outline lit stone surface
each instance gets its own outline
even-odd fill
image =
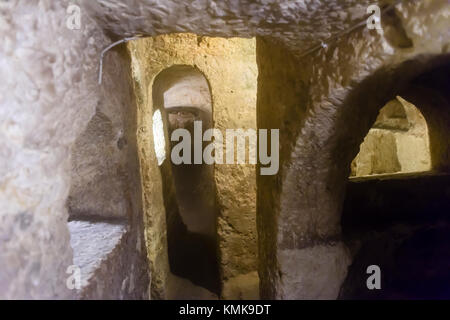
[[[122,225],[99,222],[77,221],[70,221],[68,225],[71,239],[70,242],[74,252],[73,264],[81,268],[81,273],[82,281],[87,284],[94,273],[100,266],[103,260],[108,259],[108,255],[117,247],[122,240],[126,231],[126,226]]]
[[[152,129],[154,139],[155,151],[155,152],[157,159],[158,165],[162,164],[166,158],[165,149],[165,143],[164,130],[162,118],[160,110],[156,110],[153,115],[152,119],[153,123],[153,131]]]
[[[356,158],[352,161],[351,168],[351,176],[366,176],[376,174],[380,174],[416,172],[426,171],[431,169],[431,161],[427,123],[423,116],[417,108],[400,97],[391,101],[387,105],[382,108],[374,125],[365,138],[360,147],[360,151]]]

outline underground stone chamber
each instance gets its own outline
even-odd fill
[[[247,245],[245,238],[232,238],[227,229],[231,221],[236,226],[246,220],[241,217],[229,217],[224,225],[223,202],[230,201],[230,188],[243,189],[225,179],[223,168],[205,164],[175,165],[168,160],[175,144],[169,140],[174,129],[182,128],[194,135],[194,120],[202,120],[204,130],[221,123],[225,117],[230,116],[223,94],[237,94],[245,92],[243,88],[262,96],[266,93],[256,93],[256,86],[265,87],[253,78],[253,88],[248,80],[231,90],[223,90],[217,77],[224,81],[224,71],[217,72],[216,67],[207,67],[209,56],[204,55],[205,65],[192,63],[188,50],[203,50],[202,44],[208,45],[209,54],[216,41],[226,41],[217,39],[201,38],[195,35],[169,35],[160,37],[144,39],[129,44],[137,103],[146,110],[141,111],[141,124],[148,123],[147,129],[139,133],[141,173],[146,180],[146,166],[151,164],[150,179],[143,184],[143,189],[150,182],[155,189],[155,177],[160,176],[161,190],[153,189],[153,193],[160,193],[160,207],[155,206],[155,202],[149,203],[150,210],[157,209],[163,221],[150,236],[162,236],[161,243],[166,243],[167,247],[162,246],[161,256],[154,259],[152,298],[214,298],[226,296],[242,298],[251,294],[257,286],[254,279],[255,267],[239,271],[240,263],[234,261],[236,270],[228,269],[229,253],[238,250],[236,246]],[[380,112],[361,148],[361,152],[350,167],[356,168],[354,175],[367,177],[373,174],[383,174],[383,181],[390,179],[389,174],[423,172],[445,167],[448,148],[444,140],[446,115],[432,110],[430,105],[422,102],[432,100],[425,92],[436,89],[426,87],[418,88],[420,81],[432,83],[419,77],[390,98]],[[348,272],[331,270],[344,274],[345,278],[335,284],[343,300],[361,297],[354,293],[353,283],[364,283],[365,270],[355,269],[361,259],[358,253],[376,251],[363,249],[370,236],[361,236],[359,226],[355,226],[361,217],[354,217],[358,205],[370,206],[374,202],[358,199],[367,187],[350,187],[361,181],[356,178],[348,183],[342,218],[343,241],[351,256]],[[371,209],[361,209],[368,214],[377,214],[370,228],[376,228],[387,211],[382,205]],[[256,111],[252,114],[238,114],[234,125],[247,125],[256,115]],[[303,259],[305,264],[328,253],[326,244],[319,254],[309,253]],[[405,177],[410,188],[415,188],[417,177]],[[148,65],[143,58],[148,58],[149,51],[153,62],[160,60],[156,65]],[[398,195],[405,191],[388,189],[388,194]],[[436,205],[440,211],[445,202],[439,198]],[[231,239],[235,242],[229,249],[222,247]],[[156,138],[155,125],[164,131]],[[370,153],[370,160],[364,160],[364,149]],[[392,222],[388,217],[388,225],[395,230],[396,222]],[[157,216],[149,210],[149,218],[153,221]],[[173,59],[173,51],[183,58]],[[227,283],[231,275],[236,275],[233,280]],[[223,58],[226,62],[229,58],[225,52]],[[230,73],[230,83],[236,80]],[[256,261],[256,255],[250,255],[246,255]],[[157,153],[164,148],[164,156]],[[255,215],[251,214],[251,220],[254,224]],[[249,287],[242,289],[238,287],[242,284]],[[156,141],[163,136],[164,143]],[[352,281],[355,273],[360,277]],[[230,282],[234,287],[227,291]],[[400,212],[399,217],[404,218],[404,212]],[[225,188],[224,193],[220,194],[220,188]],[[392,208],[401,208],[396,203]],[[302,85],[295,84],[297,90]],[[417,207],[414,215],[419,215]],[[191,153],[190,160],[195,162]]]
[[[77,1],[81,10],[80,29],[68,27],[68,7],[72,1],[9,1],[0,7],[2,40],[0,51],[0,177],[0,299],[260,299],[328,299],[448,297],[448,221],[450,150],[448,105],[449,5],[447,0],[391,1],[391,9],[381,14],[382,29],[366,28],[367,7],[375,1],[277,1],[138,1]],[[273,176],[259,176],[259,164],[174,166],[169,160],[174,147],[169,136],[178,127],[192,132],[194,119],[203,119],[205,128],[280,129],[279,171]],[[383,291],[366,291],[366,266],[380,264]],[[81,267],[81,289],[73,289],[66,285],[74,267]],[[376,1],[384,11],[386,1]]]

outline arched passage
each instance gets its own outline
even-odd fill
[[[166,157],[170,157],[170,145],[168,136],[169,116],[179,118],[180,125],[196,114],[206,114],[199,111],[202,104],[196,103],[188,104],[188,108],[181,108],[177,111],[177,105],[182,107],[185,103],[168,104],[169,109],[164,108],[152,91],[162,86],[161,91],[169,90],[172,84],[186,92],[190,90],[185,86],[196,81],[186,81],[196,77],[191,75],[182,76],[189,70],[195,70],[207,79],[208,90],[203,90],[211,95],[213,114],[214,128],[224,136],[227,128],[256,128],[256,92],[257,68],[255,58],[255,39],[232,39],[201,37],[194,34],[182,33],[141,39],[129,43],[133,61],[133,73],[137,82],[139,156],[143,181],[144,210],[148,219],[146,223],[149,241],[152,245],[148,250],[152,276],[152,297],[161,298],[171,298],[168,281],[169,261],[166,256],[168,251],[173,252],[167,249],[167,234],[172,245],[174,233],[166,234],[166,230],[171,230],[172,223],[176,226],[181,219],[180,215],[168,214],[178,210],[172,164],[169,160],[164,161],[161,167],[157,167],[154,155],[152,133],[152,119],[158,106],[165,124],[166,132],[165,144],[167,148]],[[215,260],[219,259],[221,290],[221,298],[257,297],[258,279],[255,271],[257,260],[256,249],[255,166],[248,164],[241,165],[214,165],[214,174],[219,215],[217,221],[218,255],[214,251]],[[164,180],[164,200],[162,191],[162,176]],[[180,76],[170,79],[176,72]],[[168,77],[168,82],[160,80]],[[176,84],[179,78],[185,79]],[[238,77],[235,70],[240,70]],[[208,127],[204,123],[203,130]]]
[[[214,166],[203,163],[196,164],[194,160],[195,142],[195,135],[203,136],[203,132],[212,127],[212,109],[210,89],[207,80],[199,70],[191,66],[175,65],[160,72],[154,80],[152,93],[153,99],[153,109],[161,113],[165,129],[166,151],[166,160],[161,163],[161,169],[163,184],[163,193],[166,210],[168,250],[170,269],[173,274],[189,280],[196,285],[207,289],[215,294],[219,294],[219,278],[217,248],[217,218],[216,191],[214,179]],[[191,138],[190,142],[191,154],[187,163],[175,164],[171,156],[172,150],[180,141],[170,141],[171,134],[178,129],[187,130]],[[195,123],[201,123],[201,130],[195,129]]]
[[[442,102],[429,109],[430,104],[421,103],[411,95],[406,94],[412,86],[416,86],[420,75],[432,73],[436,70],[445,70],[441,67],[448,62],[448,57],[442,56],[437,58],[422,57],[389,67],[380,67],[369,76],[364,77],[355,85],[350,88],[320,88],[312,90],[313,97],[309,103],[308,117],[302,125],[288,162],[284,168],[282,192],[280,196],[280,213],[278,217],[278,237],[277,260],[280,271],[272,276],[277,285],[275,295],[282,298],[295,297],[320,297],[335,298],[346,276],[348,267],[351,263],[353,253],[342,238],[341,219],[342,209],[351,162],[358,153],[359,146],[375,121],[380,108],[398,95],[419,107],[429,125],[430,145],[433,168],[445,168],[449,138],[444,139],[450,110]],[[437,203],[441,213],[445,212],[445,201]],[[295,271],[290,270],[294,262],[298,266]],[[434,100],[432,95],[424,99]]]
[[[366,177],[349,182],[343,209],[342,226],[344,240],[353,253],[353,262],[341,289],[340,299],[439,299],[447,297],[449,293],[450,281],[448,270],[450,263],[449,249],[450,243],[449,195],[447,191],[450,183],[448,168],[448,152],[450,109],[447,91],[449,80],[448,73],[450,65],[444,65],[425,72],[408,83],[402,91],[403,95],[415,102],[429,123],[432,171],[420,173],[414,172],[402,175],[387,175],[381,178],[373,177]],[[367,291],[365,283],[367,265],[378,265],[383,272],[381,282],[382,290]],[[414,153],[415,145],[411,144],[407,147]],[[411,104],[402,99],[403,104]]]

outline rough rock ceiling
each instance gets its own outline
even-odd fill
[[[257,35],[270,37],[281,41],[294,51],[298,52],[306,49],[315,44],[319,41],[348,28],[365,17],[367,8],[370,4],[379,3],[389,3],[393,1],[355,0],[188,0],[184,1],[174,0],[101,0],[95,1],[87,0],[86,6],[100,25],[114,37],[118,38],[138,34],[152,35],[179,32],[193,32],[200,35],[229,37],[230,36],[248,37]]]

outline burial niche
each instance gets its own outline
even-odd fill
[[[431,161],[428,132],[427,124],[422,114],[415,106],[399,96],[387,103],[380,111],[377,119],[373,126],[368,133],[360,147],[360,152],[353,161],[351,165],[351,177],[372,176],[370,175],[384,174],[405,173],[429,171],[431,168]]]

